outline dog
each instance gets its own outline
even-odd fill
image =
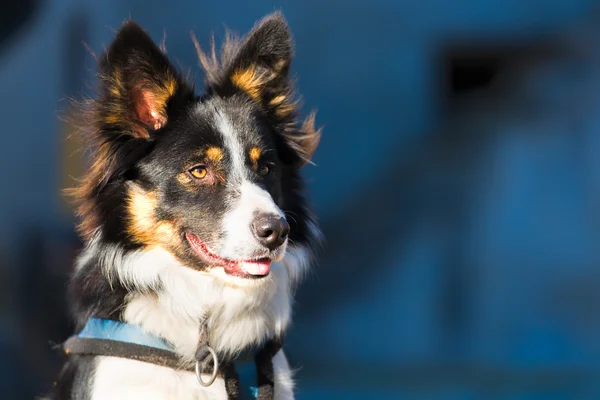
[[[256,349],[258,398],[294,399],[293,376],[281,346],[291,319],[293,292],[312,262],[322,236],[307,201],[300,169],[310,161],[320,139],[313,112],[301,121],[290,71],[293,49],[289,27],[280,12],[261,19],[241,40],[229,32],[218,58],[213,41],[211,51],[205,54],[192,36],[205,77],[204,93],[200,96],[141,27],[130,20],[123,23],[110,46],[99,59],[99,89],[96,98],[86,102],[84,119],[92,156],[89,171],[73,191],[81,224],[77,228],[86,244],[76,262],[68,290],[79,345],[65,346],[66,360],[50,397],[57,399],[221,399],[242,397],[240,376],[236,371],[236,358],[249,349]],[[133,345],[120,337],[124,329],[138,337]],[[166,345],[168,350],[154,348],[157,341]],[[138,342],[149,335],[151,344]]]

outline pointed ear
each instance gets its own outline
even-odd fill
[[[182,98],[193,94],[191,89],[182,80],[163,52],[156,45],[144,30],[132,21],[127,21],[120,29],[110,47],[100,61],[100,95],[96,108],[100,122],[104,128],[114,128],[121,133],[125,133],[137,138],[148,138],[152,132],[163,127],[169,119],[168,107],[171,100],[177,97]]]
[[[249,94],[253,98],[274,109],[278,114],[286,114],[293,111],[293,104],[285,104],[293,101],[290,97],[289,70],[293,55],[292,39],[287,23],[281,14],[277,13],[265,18],[254,27],[236,51],[229,50],[226,44],[223,55],[223,62],[227,67],[226,74],[233,85]]]
[[[267,104],[276,97],[289,94],[290,88],[288,77],[289,69],[293,54],[291,35],[287,24],[283,16],[279,13],[273,13],[262,20],[240,41],[229,31],[222,50],[220,63],[217,59],[213,44],[213,50],[210,58],[202,52],[195,41],[201,63],[206,73],[206,84],[208,92],[215,92],[220,95],[228,95],[240,90],[245,92],[257,101]],[[273,104],[281,104],[283,99],[277,98]]]
[[[206,84],[208,93],[223,96],[228,96],[241,92],[245,93],[261,106],[273,123],[283,135],[286,142],[295,152],[295,164],[302,165],[309,161],[316,148],[320,138],[320,130],[314,129],[314,114],[310,115],[300,127],[296,118],[298,105],[289,74],[293,53],[292,37],[286,20],[281,13],[277,12],[264,18],[241,40],[237,40],[232,34],[228,34],[221,56],[221,61],[217,60],[213,44],[210,58],[203,52],[195,42],[200,62],[206,73]]]

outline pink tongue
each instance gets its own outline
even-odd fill
[[[251,275],[257,276],[266,275],[270,272],[271,260],[261,260],[257,261],[244,261],[240,262],[241,269],[245,272]]]

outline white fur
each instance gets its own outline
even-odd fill
[[[239,139],[239,134],[232,125],[227,116],[221,113],[215,107],[215,124],[224,139],[225,146],[231,159],[231,168],[229,169],[228,184],[232,190],[238,194],[235,201],[231,204],[227,204],[228,210],[225,215],[222,222],[225,234],[224,245],[219,249],[215,249],[221,257],[234,260],[255,258],[258,251],[262,250],[262,246],[258,242],[251,229],[251,223],[257,214],[272,214],[285,218],[284,214],[275,203],[271,196],[266,190],[251,182],[248,173],[249,169],[246,165],[246,153],[242,144]],[[278,255],[283,256],[288,241],[278,249]]]
[[[286,357],[282,349],[272,359],[275,379],[274,384],[274,398],[282,400],[294,400],[294,389],[293,372],[290,368]]]
[[[184,266],[167,251],[158,247],[151,250],[134,252],[125,255],[114,246],[103,249],[102,269],[109,280],[118,279],[125,287],[136,288],[142,293],[129,295],[123,314],[124,321],[139,325],[147,331],[164,338],[173,343],[178,354],[185,360],[192,362],[199,338],[199,328],[201,319],[208,314],[209,338],[211,346],[221,352],[235,354],[249,345],[262,342],[268,338],[283,332],[289,324],[291,315],[291,292],[292,280],[297,278],[308,263],[309,252],[300,248],[290,248],[282,262],[274,262],[269,276],[259,280],[250,280],[228,276],[221,268],[213,268],[207,272],[196,271]],[[129,360],[101,357],[98,361],[93,388],[93,399],[143,398],[148,399],[201,399],[224,398],[224,386],[222,381],[217,382],[207,389],[201,388],[197,383],[193,374]],[[274,359],[276,399],[293,399],[292,373],[282,351]],[[100,249],[92,240],[87,251]],[[84,252],[81,257],[91,257]]]
[[[283,262],[287,269],[290,280],[290,285],[294,288],[302,279],[306,274],[311,261],[311,251],[305,247],[290,247],[287,251]]]
[[[98,245],[100,240],[101,234],[97,231],[96,231],[87,245],[84,249],[79,255],[76,261],[75,266],[75,271],[80,271],[91,259],[93,257],[98,253]]]
[[[247,169],[245,165],[245,152],[243,147],[239,140],[236,132],[228,118],[215,108],[215,120],[216,126],[224,139],[226,148],[227,148],[232,162],[232,167],[230,170],[231,174],[228,178],[229,181],[239,183],[243,181],[247,178],[246,173]]]
[[[219,378],[208,388],[201,387],[197,382],[195,374],[188,372],[182,372],[148,363],[125,359],[109,357],[99,357],[97,361],[96,370],[91,400],[132,400],[136,399],[153,400],[221,400],[227,398],[223,379]],[[280,350],[273,359],[273,365],[275,376],[275,400],[294,400],[292,373],[284,353]]]
[[[178,400],[227,399],[223,379],[217,379],[209,388],[202,388],[198,383],[194,373],[177,371],[172,369],[138,361],[111,357],[99,357],[97,361],[93,390],[91,400],[132,400],[136,399],[153,400]]]
[[[160,276],[161,288],[158,295],[152,294],[137,295],[130,298],[123,314],[125,320],[140,325],[149,331],[162,336],[174,344],[178,349],[182,356],[192,358],[198,343],[199,322],[205,315],[209,315],[210,343],[216,350],[229,353],[235,353],[250,344],[262,342],[266,337],[281,333],[287,326],[290,316],[290,295],[288,271],[280,264],[274,264],[268,277],[258,280],[249,280],[241,278],[233,278],[223,272],[222,268],[213,268],[207,272],[199,272],[183,266],[166,251],[159,249],[151,250],[149,257],[137,256],[136,260],[152,260],[152,264],[148,263],[138,265],[137,269],[147,269],[144,275],[128,273],[129,278],[137,279],[137,284],[148,282],[146,275],[151,268],[157,268]],[[128,275],[121,274],[126,280]],[[128,263],[128,268],[135,263]],[[275,326],[280,327],[276,332]]]
[[[231,205],[225,215],[222,222],[223,226],[222,230],[225,233],[224,244],[218,252],[220,256],[230,259],[246,259],[254,258],[257,250],[261,248],[251,229],[251,223],[257,214],[272,214],[284,218],[284,214],[277,206],[268,192],[258,186],[245,180],[239,187],[240,196],[236,203]],[[277,253],[281,255],[285,253],[286,242],[282,246],[277,249]]]

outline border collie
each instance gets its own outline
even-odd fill
[[[85,104],[85,128],[92,152],[92,163],[80,186],[74,189],[85,247],[75,265],[69,292],[77,333],[92,319],[115,321],[169,343],[180,364],[176,368],[107,353],[91,354],[69,354],[55,386],[54,399],[221,399],[238,397],[235,388],[229,388],[223,367],[212,385],[201,387],[193,370],[200,343],[209,343],[222,367],[250,347],[262,348],[270,341],[280,343],[290,323],[293,290],[311,262],[313,251],[320,241],[320,232],[305,200],[300,168],[309,162],[320,140],[320,130],[315,129],[313,113],[303,121],[297,118],[298,104],[289,73],[293,50],[290,32],[282,14],[276,13],[264,18],[241,40],[229,32],[218,58],[213,44],[210,54],[204,53],[193,38],[205,76],[204,94],[199,96],[142,28],[130,21],[124,23],[106,52],[99,59],[99,89],[97,98]],[[292,372],[279,345],[275,347],[271,360],[272,398],[293,399]],[[198,372],[207,381],[210,368]]]

